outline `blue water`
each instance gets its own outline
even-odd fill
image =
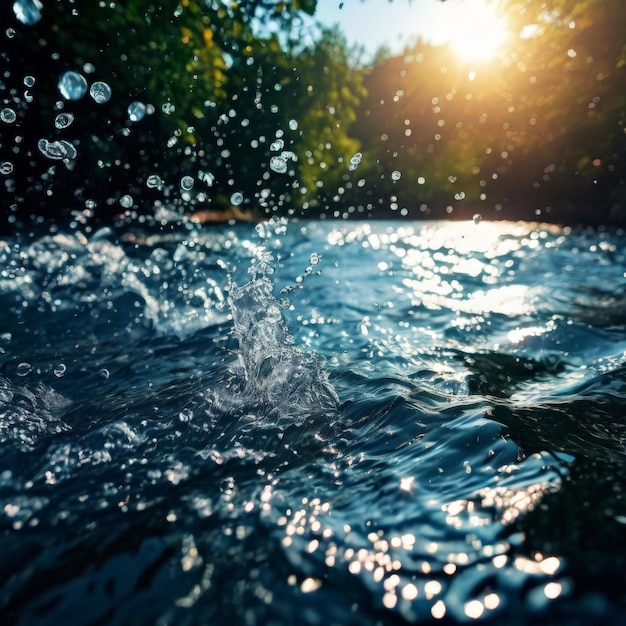
[[[177,624],[299,624],[506,623],[615,624],[626,618],[626,471],[626,282],[625,235],[516,223],[274,221],[265,225],[105,229],[89,234],[74,231],[7,237],[0,241],[0,605],[3,624]]]

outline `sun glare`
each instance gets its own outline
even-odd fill
[[[446,38],[463,61],[485,61],[494,56],[507,37],[506,25],[502,17],[497,14],[495,3],[484,0],[466,0],[451,7],[446,22]]]

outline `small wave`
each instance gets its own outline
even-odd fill
[[[12,442],[25,450],[32,449],[40,439],[48,436],[61,434],[70,430],[69,425],[64,422],[60,415],[62,411],[70,402],[51,388],[42,384],[38,384],[32,387],[17,385],[13,384],[9,379],[0,376],[0,443]]]

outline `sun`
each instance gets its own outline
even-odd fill
[[[498,14],[495,3],[487,0],[465,0],[457,3],[449,3],[450,10],[445,23],[445,37],[462,61],[472,62],[487,61],[495,55],[507,38],[507,32],[505,20]]]

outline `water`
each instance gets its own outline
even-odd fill
[[[104,229],[89,235],[76,231],[10,237],[0,241],[0,550],[0,610],[5,624],[297,624],[506,623],[616,624],[624,619],[625,535],[626,347],[624,234],[475,220],[465,223],[373,223],[295,222],[196,229],[191,223],[168,230]]]

